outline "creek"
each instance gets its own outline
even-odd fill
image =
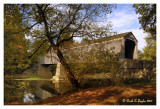
[[[16,80],[8,79],[10,80],[5,79],[4,82],[4,102],[7,103],[14,102],[29,104],[37,103],[38,102],[49,97],[57,96],[58,95],[55,91],[55,85],[51,82],[53,81],[41,80]]]

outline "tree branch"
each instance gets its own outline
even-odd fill
[[[73,35],[76,31],[80,30],[79,29],[82,25],[82,24],[86,18],[94,12],[98,7],[95,8],[95,9],[88,14],[86,14],[84,18],[83,18],[79,24],[79,25],[73,32],[72,36],[70,38],[61,40],[62,41],[58,42],[59,39],[57,39],[57,44],[56,45],[58,46],[62,43],[66,41],[68,41],[74,37]],[[75,16],[77,12],[78,12],[80,7],[82,6],[80,4],[78,8],[74,14],[74,16]],[[73,20],[73,19],[72,18],[72,20]],[[69,25],[68,24],[68,26],[69,26]],[[65,26],[65,28],[66,28],[66,27]],[[59,37],[58,36],[58,38],[59,38]]]
[[[46,54],[47,53],[51,50],[52,46],[50,45],[48,49],[46,50]]]
[[[42,9],[42,7],[40,7],[37,3],[36,5],[38,8],[38,12],[41,18],[45,25],[46,38],[47,37],[50,39],[49,31],[48,24],[46,20],[45,15]]]
[[[28,57],[29,59],[41,48],[43,44],[47,42],[47,40],[44,40],[39,46],[32,54],[32,55]]]
[[[31,29],[36,25],[42,22],[38,22],[29,27],[27,27],[27,29]]]
[[[42,10],[45,11],[46,9],[49,5],[50,4],[46,4],[44,9]]]
[[[61,35],[67,27],[68,27],[74,22],[76,14],[77,14],[79,10],[82,5],[83,4],[80,4],[77,9],[73,15],[72,21],[71,19],[70,21],[65,27],[60,30],[59,35],[57,39],[57,44],[59,40]]]
[[[73,32],[71,37],[67,39],[61,40],[61,41],[57,43],[57,47],[58,46],[62,43],[66,41],[68,41],[74,37],[75,36],[73,36],[76,31],[78,31],[81,26],[83,22],[87,17],[84,17],[82,21],[81,21],[79,25]]]
[[[58,46],[62,43],[66,41],[68,41],[74,37],[74,32],[73,32],[71,37],[67,39],[61,40],[58,44],[57,42],[57,46]]]
[[[45,14],[42,9],[37,3],[36,5],[38,9],[38,12],[41,18],[42,18],[42,22],[44,22],[45,28],[45,35],[48,39],[48,40],[53,48],[55,48],[56,47],[52,39],[53,39],[50,35],[49,28],[45,15]]]
[[[33,27],[39,23],[40,23],[42,22],[38,22],[29,27],[27,27],[24,29],[23,29],[20,31],[10,33],[9,35],[17,34],[21,34],[20,33],[25,31],[28,30],[32,29]],[[6,31],[11,30],[15,30],[13,29],[3,29]],[[7,34],[8,34],[8,33],[7,32]]]

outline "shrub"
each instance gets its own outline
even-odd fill
[[[114,85],[118,85],[119,84],[121,80],[120,75],[119,75],[121,70],[120,69],[119,54],[120,53],[116,53],[112,50],[115,48],[111,48],[110,50],[104,50],[103,44],[101,47],[93,48],[89,50],[84,51],[84,50],[80,48],[72,49],[65,56],[66,59],[68,63],[72,63],[70,65],[71,70],[75,73],[75,75],[78,79],[83,80],[84,76],[82,75],[88,74],[93,75],[91,74],[102,73],[111,73],[111,79]]]

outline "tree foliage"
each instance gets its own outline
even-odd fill
[[[35,38],[38,38],[42,40],[46,40],[47,38],[45,32],[45,23],[43,22],[44,18],[43,18],[44,16],[47,24],[48,30],[47,32],[52,39],[54,44],[57,46],[61,45],[62,43],[67,41],[73,38],[74,37],[84,37],[84,36],[92,38],[93,37],[97,37],[108,36],[108,33],[110,33],[111,26],[109,23],[106,27],[98,26],[98,22],[102,21],[101,17],[103,17],[105,13],[106,14],[111,13],[111,9],[115,6],[114,5],[104,4],[94,4],[96,5],[90,4],[40,4],[36,5],[22,5],[25,15],[26,16],[23,22],[27,24],[28,24],[28,28],[32,28],[34,35],[28,34]],[[45,16],[40,15],[40,11],[42,11],[44,15]]]
[[[64,52],[65,56],[66,59],[69,64],[70,62],[70,67],[75,74],[77,78],[82,79],[83,79],[83,75],[84,76],[87,74],[91,75],[94,74],[100,74],[104,73],[104,74],[108,73],[111,74],[110,80],[111,79],[113,83],[117,85],[118,84],[121,82],[120,73],[121,72],[119,58],[119,53],[115,53],[113,48],[105,50],[104,49],[104,45],[102,44],[98,45],[100,46],[92,47],[90,46],[89,48],[91,49],[87,50],[85,49],[88,47],[84,48],[77,48],[69,49],[69,50]]]
[[[156,59],[156,41],[151,38],[149,37],[151,36],[147,36],[145,39],[147,44],[146,47],[143,48],[143,52],[140,52],[139,50],[139,59],[144,60],[151,60],[155,61]]]
[[[5,4],[4,7],[4,72],[9,74],[14,73],[19,73],[28,66],[29,61],[26,59],[28,46],[27,46],[29,42],[25,39],[25,35],[23,31],[22,33],[23,29],[22,16],[23,16],[20,12],[18,5]]]
[[[57,55],[60,60],[61,63],[64,68],[66,73],[69,80],[72,84],[73,88],[77,89],[79,86],[78,87],[78,82],[76,81],[72,72],[61,52],[60,47],[65,42],[67,42],[75,37],[82,37],[86,36],[91,38],[92,37],[97,37],[106,36],[107,34],[110,30],[107,25],[106,27],[98,26],[98,22],[100,21],[100,18],[112,12],[112,8],[116,6],[115,5],[107,4],[28,4],[26,5],[21,5],[22,7],[22,12],[24,13],[25,19],[22,21],[28,26],[25,28],[33,29],[30,31],[41,31],[37,33],[39,34],[32,35],[30,36],[35,36],[36,40],[38,38],[42,40],[42,42],[36,51],[44,44],[47,43],[50,45],[48,49],[53,48]]]
[[[134,4],[133,7],[134,7],[137,14],[140,14],[139,21],[140,25],[141,23],[141,28],[146,32],[150,34],[151,35],[148,35],[145,39],[147,44],[145,48],[144,48],[142,53],[140,53],[141,59],[144,60],[156,60],[156,4]]]
[[[139,20],[139,24],[140,23],[143,30],[150,33],[155,39],[156,37],[155,38],[156,32],[156,4],[134,4],[133,7],[134,7],[137,14],[140,14]]]

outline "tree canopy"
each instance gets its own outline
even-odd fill
[[[8,74],[15,73],[19,73],[27,67],[29,62],[26,57],[27,57],[28,43],[28,40],[25,39],[25,33],[23,32],[19,32],[23,30],[22,16],[23,16],[20,12],[20,10],[18,6],[17,5],[5,4],[4,7],[4,72]]]
[[[79,87],[77,82],[65,59],[62,54],[60,49],[63,47],[67,47],[73,44],[73,37],[82,37],[95,38],[106,37],[110,33],[111,25],[106,21],[107,15],[111,13],[113,8],[116,6],[112,4],[11,4],[9,5],[5,5],[5,16],[4,20],[5,26],[5,59],[6,64],[12,62],[7,62],[8,57],[7,55],[10,51],[14,51],[16,55],[9,55],[12,56],[16,56],[12,60],[23,63],[21,60],[25,60],[26,54],[32,52],[30,58],[38,54],[42,54],[47,51],[53,49],[59,58],[61,63],[64,68],[68,78],[74,88],[76,89]],[[31,46],[26,46],[27,42],[24,36],[30,36],[30,42]],[[11,38],[16,39],[15,35],[18,35],[17,41],[6,42]],[[99,22],[103,22],[102,21],[106,22],[106,26],[99,25]],[[12,63],[15,64],[17,69],[17,65],[21,64]],[[9,45],[13,43],[16,45]],[[8,49],[11,47],[11,50]],[[11,35],[10,37],[10,33],[12,33]],[[21,54],[22,59],[20,57]]]
[[[67,41],[73,38],[74,37],[98,37],[107,36],[107,35],[110,31],[111,27],[112,26],[108,24],[106,27],[98,26],[98,22],[102,21],[101,17],[106,15],[107,14],[111,13],[112,9],[116,5],[102,4],[40,4],[42,5],[39,4],[35,5],[22,5],[25,17],[24,22],[29,25],[28,26],[27,28],[32,28],[32,34],[28,34],[36,38],[38,38],[42,40],[47,40],[47,37],[43,37],[46,35],[50,37],[53,41],[52,42],[57,46],[61,45],[62,43]],[[67,33],[68,35],[69,36],[65,37],[64,37]],[[45,18],[45,22],[43,22],[44,20],[44,16]],[[46,31],[45,33],[46,29],[48,29],[47,32]]]
[[[156,31],[156,4],[134,4],[133,7],[134,7],[137,14],[140,14],[139,20],[139,24],[140,23],[143,30],[150,33],[155,39]]]
[[[140,25],[141,23],[141,28],[146,32],[150,34],[151,35],[146,36],[146,38],[145,39],[147,44],[145,48],[143,48],[143,52],[140,52],[140,59],[145,60],[156,60],[156,4],[134,4],[133,7],[134,7],[137,14],[140,14],[139,21]]]
[[[64,68],[67,76],[74,89],[78,89],[79,85],[78,86],[78,82],[75,78],[62,53],[61,52],[60,47],[64,42],[68,42],[69,41],[75,37],[98,37],[107,36],[107,33],[111,31],[110,30],[109,26],[103,27],[98,25],[98,22],[100,22],[101,18],[107,14],[111,13],[112,9],[116,5],[108,4],[30,4],[27,5],[22,5],[22,11],[24,14],[24,18],[26,18],[22,21],[27,24],[27,28],[31,29],[31,31],[40,31],[38,32],[31,32],[34,34],[28,34],[30,35],[37,39],[39,39],[43,42],[41,43],[36,51],[44,44],[47,43],[51,46],[47,49],[49,49],[53,48],[55,52],[60,60],[60,62]]]

